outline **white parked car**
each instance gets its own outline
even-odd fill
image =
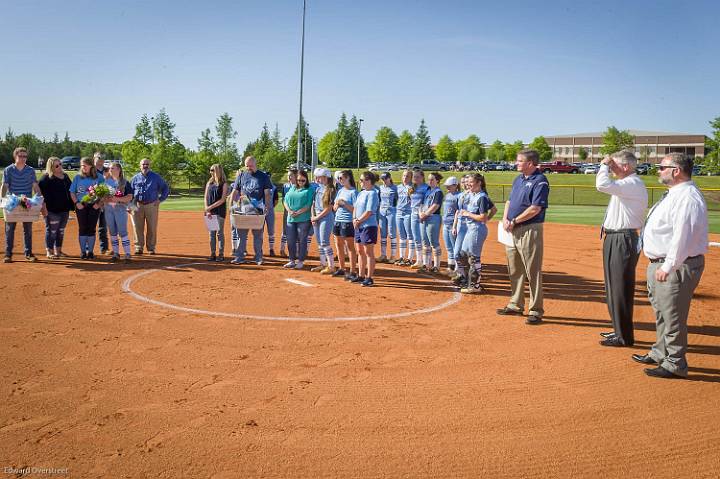
[[[586,166],[583,170],[583,173],[586,174],[597,174],[599,170],[599,165],[595,164],[595,165]]]

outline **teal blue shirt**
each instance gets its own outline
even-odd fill
[[[295,217],[288,215],[287,221],[290,223],[310,221],[311,216],[310,207],[313,201],[314,193],[314,189],[308,187],[300,189],[294,186],[292,186],[285,196],[284,201],[287,206],[290,210],[296,211],[304,208],[308,208],[306,212],[300,215]]]

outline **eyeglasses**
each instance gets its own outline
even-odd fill
[[[307,180],[302,179],[298,179],[297,182],[300,183],[307,183]]]
[[[55,168],[59,168],[63,165],[59,164],[56,164],[52,166]]]
[[[667,169],[676,169],[680,168],[678,166],[668,165],[656,165],[656,167],[659,171],[663,171]]]

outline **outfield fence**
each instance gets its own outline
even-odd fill
[[[584,185],[560,185],[552,184],[550,187],[550,194],[549,201],[550,205],[556,204],[561,205],[596,206],[607,206],[609,201],[610,195],[598,191],[594,186]],[[487,192],[494,202],[503,202],[507,201],[512,185],[510,184],[487,184]],[[710,188],[701,188],[700,190],[704,195],[709,211],[720,211],[720,189]],[[662,186],[652,187],[648,187],[648,203],[651,205],[658,201],[667,188]]]

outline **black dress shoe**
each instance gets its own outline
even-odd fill
[[[647,369],[644,370],[645,374],[651,377],[654,377],[668,379],[683,379],[683,377],[675,374],[659,366],[657,368]]]
[[[610,336],[612,337],[607,337],[607,338],[600,341],[599,340],[599,344],[603,346],[616,347],[625,347],[627,346],[623,340],[616,336]]]
[[[613,332],[602,332],[601,331],[600,336],[604,338],[608,338],[615,337],[617,333]]]
[[[631,358],[635,361],[639,363],[646,364],[658,364],[653,358],[649,356],[649,354],[642,355],[636,354],[632,354]]]
[[[506,307],[498,309],[497,308],[496,313],[499,315],[509,315],[522,316],[524,315],[523,311],[510,308]]]

